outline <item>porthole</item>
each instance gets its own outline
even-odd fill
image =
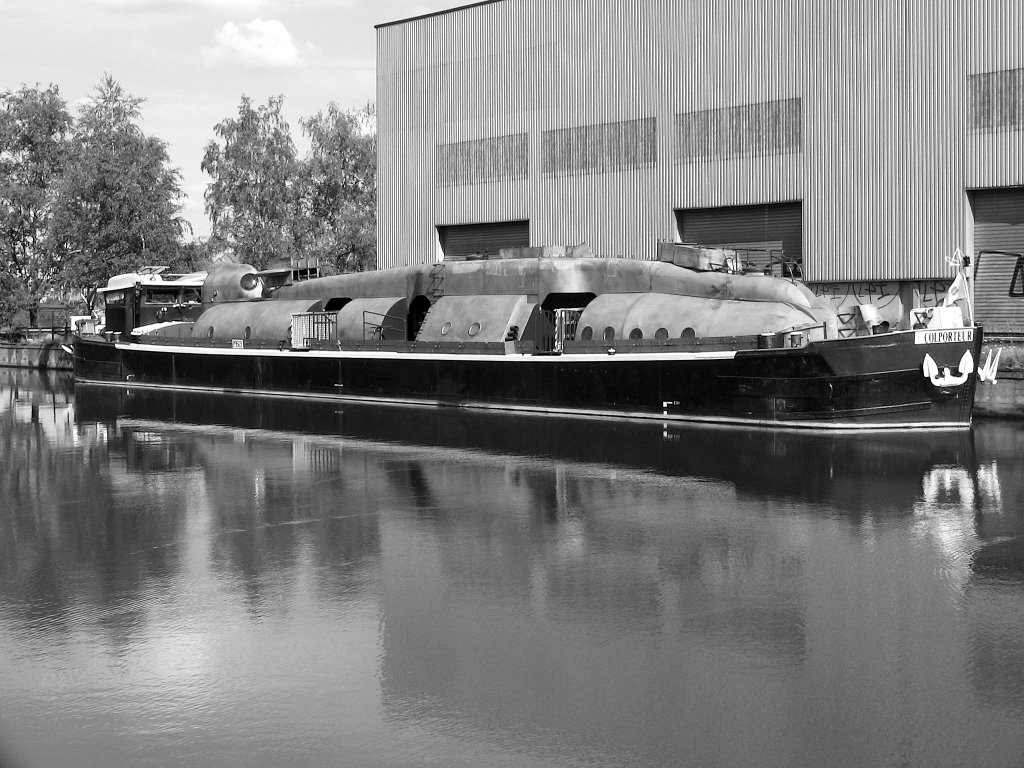
[[[580,338],[583,342],[591,341],[593,337],[593,330],[591,326],[585,326],[582,330]]]
[[[246,326],[244,330],[244,334],[243,335],[246,340],[250,339],[251,335],[251,328],[250,326]]]
[[[635,328],[630,331],[629,335],[629,339],[634,341],[643,339],[643,334],[642,330],[638,328]]]
[[[468,331],[468,335],[472,337],[477,335],[479,333],[481,326],[479,322],[473,322],[469,327]]]
[[[211,326],[208,331],[208,338],[212,339],[213,337],[214,339],[214,328],[215,327]]]
[[[669,331],[663,327],[656,330],[655,339],[663,341],[669,339]]]
[[[680,338],[686,341],[691,341],[695,340],[695,332],[693,328],[687,326],[680,335]]]
[[[614,340],[615,336],[615,331],[613,327],[609,326],[604,329],[603,334],[603,339],[606,341],[610,341]]]
[[[452,325],[450,321],[446,321],[442,326],[441,331],[440,330],[441,335],[446,335],[450,332]]]

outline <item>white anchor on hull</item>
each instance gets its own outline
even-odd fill
[[[979,382],[987,382],[995,385],[997,376],[999,360],[1001,355],[1002,349],[997,349],[994,358],[992,350],[989,350],[984,365],[979,365],[977,372]]]
[[[964,383],[975,368],[973,357],[969,349],[963,354],[958,367],[959,374],[952,373],[950,367],[944,367],[940,370],[932,357],[926,353],[923,362],[923,375],[930,380],[932,384],[938,387],[947,387],[958,386]]]

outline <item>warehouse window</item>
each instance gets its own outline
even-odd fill
[[[567,175],[587,173],[601,173],[620,169],[650,166],[656,164],[657,152],[656,121],[654,117],[636,120],[598,124],[548,131],[544,131],[542,139],[542,170],[545,175]]]
[[[438,188],[527,178],[528,172],[528,153],[527,134],[523,133],[438,145],[435,152],[435,178]]]
[[[985,133],[1009,130],[1024,130],[1024,69],[1014,69],[970,75],[968,79],[968,86],[971,127],[974,132]]]
[[[802,148],[802,99],[793,99],[741,105],[735,107],[677,114],[675,118],[675,162],[694,162],[750,156],[766,156],[800,152]]]

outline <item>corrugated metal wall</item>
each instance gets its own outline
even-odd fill
[[[975,320],[983,326],[988,335],[1009,334],[1018,335],[1024,332],[1024,295],[1021,291],[1021,275],[1022,257],[1006,253],[982,251],[979,255],[975,275],[974,296]]]
[[[791,263],[796,260],[790,254],[802,254],[802,205],[797,203],[778,203],[759,206],[721,207],[706,209],[690,209],[678,213],[678,231],[683,242],[695,242],[717,247],[729,247],[739,249],[742,259],[759,268],[770,267],[773,274],[799,274]]]
[[[520,221],[483,224],[446,225],[438,226],[438,238],[445,259],[464,258],[473,254],[479,254],[493,257],[498,256],[501,248],[513,248],[530,246],[529,222]]]
[[[975,317],[985,326],[986,333],[1024,333],[1024,283],[1021,279],[1021,256],[1024,252],[1024,187],[979,190],[971,194],[971,205],[975,221],[974,248],[976,255],[974,290]]]
[[[984,73],[1002,72],[1024,68],[1024,4],[1018,0],[964,0],[963,24],[965,39],[965,69],[968,76]],[[1024,185],[1024,128],[1021,121],[1024,114],[1024,94],[1018,93],[1017,121],[987,130],[970,130],[966,140],[965,166],[967,186],[972,189]],[[983,105],[969,104],[964,111],[965,118]],[[969,127],[977,125],[978,120],[968,120]]]
[[[589,0],[573,3],[544,0],[503,0],[378,28],[379,185],[378,244],[382,266],[430,261],[438,257],[437,226],[528,219],[533,245],[589,243],[598,254],[652,257],[658,240],[676,237],[675,210],[802,201],[804,277],[814,282],[948,277],[943,258],[959,246],[970,251],[972,230],[966,189],[1024,183],[1024,131],[1011,126],[984,133],[972,127],[967,87],[969,75],[1024,67],[1024,3],[1014,0]],[[494,181],[453,185],[435,177],[439,147],[526,133],[527,176],[508,173]],[[706,129],[730,151],[697,158],[691,145]],[[619,162],[615,158],[651,158],[622,144],[635,135],[654,142],[653,162]],[[544,173],[545,146],[549,156],[572,159],[574,173]],[[799,134],[766,104],[783,104],[801,120]]]

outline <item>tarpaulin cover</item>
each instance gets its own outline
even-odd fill
[[[744,336],[781,331],[815,322],[815,318],[808,312],[784,302],[723,300],[655,293],[639,294],[605,294],[597,297],[585,308],[578,322],[577,339],[587,326],[592,329],[593,339],[601,338],[606,328],[614,328],[615,338],[629,338],[634,329],[640,329],[643,338],[655,338],[659,329],[666,329],[669,338],[678,338],[689,328],[697,338]]]
[[[291,336],[291,314],[318,310],[322,304],[321,299],[303,299],[298,300],[266,300],[234,302],[213,305],[197,319],[192,330],[192,338],[247,339],[258,340],[289,341]]]
[[[337,335],[339,339],[356,340],[382,339],[391,340],[403,340],[406,336],[407,303],[405,297],[383,297],[354,299],[345,304],[337,313]]]

